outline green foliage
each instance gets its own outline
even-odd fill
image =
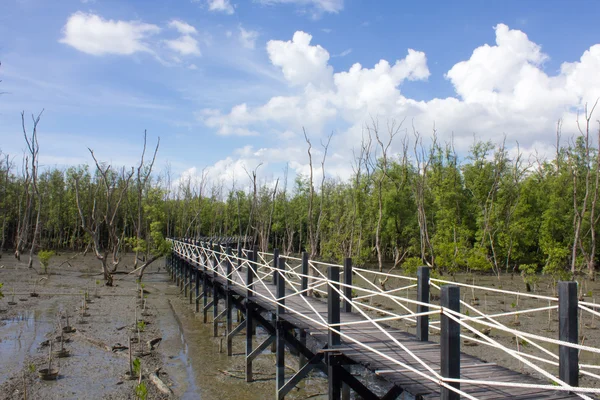
[[[411,257],[406,259],[402,265],[402,270],[403,268],[404,273],[412,275],[416,274],[419,266],[423,266],[424,264],[422,260],[418,257]]]
[[[143,321],[141,320],[137,322],[137,327],[140,332],[143,332],[146,326],[146,323]]]
[[[3,298],[4,296],[4,295],[1,289],[2,289],[3,285],[4,284],[0,283],[0,298]]]
[[[139,358],[135,358],[132,363],[132,368],[134,376],[139,376],[141,369],[141,362]]]
[[[56,253],[52,250],[42,250],[38,252],[38,258],[43,267],[45,275],[46,273],[47,275],[47,270],[50,260],[55,254]]]
[[[539,277],[537,274],[537,265],[533,264],[521,264],[520,267],[521,275],[525,284],[526,284],[529,292],[531,285],[535,286],[539,281]]]
[[[147,398],[148,393],[146,384],[144,382],[140,382],[137,386],[136,384],[135,393],[137,398],[141,400],[146,400]]]

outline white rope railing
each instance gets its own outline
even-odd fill
[[[587,345],[567,342],[508,327],[500,322],[497,318],[555,310],[559,305],[550,305],[559,298],[536,294],[516,292],[430,278],[430,285],[440,290],[439,284],[450,284],[467,288],[519,296],[525,298],[548,301],[548,306],[523,309],[508,312],[484,313],[461,299],[460,304],[466,309],[473,312],[474,316],[454,311],[429,302],[421,302],[408,298],[409,290],[418,286],[414,283],[387,290],[382,289],[367,278],[366,274],[415,282],[417,278],[353,267],[356,278],[367,287],[330,281],[320,268],[344,268],[340,265],[308,260],[309,273],[298,272],[304,260],[295,257],[279,255],[279,264],[282,268],[276,268],[272,265],[273,255],[265,252],[256,252],[256,261],[248,260],[249,251],[241,250],[242,257],[236,254],[228,255],[224,246],[219,246],[218,250],[207,248],[203,243],[198,246],[172,239],[174,253],[195,262],[199,258],[204,265],[212,258],[217,260],[216,265],[209,265],[206,272],[212,272],[232,285],[240,286],[257,297],[269,302],[276,303],[286,311],[307,320],[319,327],[339,334],[341,338],[377,355],[402,368],[470,399],[477,398],[453,387],[452,383],[503,387],[528,388],[552,391],[572,392],[585,399],[592,399],[586,394],[599,394],[600,389],[591,387],[572,387],[534,362],[538,362],[556,367],[558,358],[556,354],[538,343],[568,347],[600,355],[600,349]],[[466,378],[456,379],[444,378],[424,360],[404,345],[382,323],[408,320],[414,323],[418,317],[444,315],[472,333],[474,337],[461,337],[499,350],[518,360],[539,374],[555,383],[551,385],[470,379]],[[336,292],[341,300],[347,302],[364,319],[329,324],[306,295],[312,291],[325,294],[324,286],[328,286]],[[352,336],[354,327],[361,327],[371,325],[399,348],[421,367],[417,368],[407,362],[402,362]],[[484,334],[470,324],[475,324],[510,334],[531,345],[551,360],[510,348]],[[382,309],[363,302],[377,297],[387,299],[400,308],[403,313],[399,314],[390,309]],[[276,296],[272,283],[268,281],[274,274],[283,279],[289,291],[281,297]],[[579,309],[600,318],[599,304],[579,301]],[[298,297],[304,300],[302,304],[316,315],[316,319],[302,310],[285,304],[285,300]],[[600,376],[585,369],[600,370],[600,365],[580,363],[580,374],[600,380]],[[254,280],[249,286],[240,272],[248,268],[253,270]],[[430,311],[417,313],[408,306],[428,306]],[[430,328],[438,331],[440,320],[430,322]],[[306,288],[298,288],[303,278],[309,283]],[[352,298],[346,297],[344,288],[353,292]],[[380,317],[371,318],[370,312],[381,313]],[[227,262],[233,266],[227,274]],[[397,296],[403,291],[407,297]]]

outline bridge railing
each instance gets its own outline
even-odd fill
[[[594,319],[600,316],[600,305],[588,302],[570,302],[561,298],[529,293],[524,293],[429,278],[428,271],[421,270],[418,278],[352,267],[348,259],[344,266],[309,260],[306,253],[300,258],[244,249],[232,252],[225,245],[185,240],[172,240],[174,253],[194,263],[207,267],[207,271],[225,280],[229,286],[240,286],[247,294],[275,304],[280,312],[293,314],[308,321],[333,335],[334,340],[352,343],[387,360],[399,368],[378,372],[383,374],[401,371],[411,372],[465,398],[477,399],[460,389],[460,385],[533,388],[546,391],[572,392],[585,399],[591,399],[588,394],[600,394],[600,388],[578,386],[578,379],[573,380],[561,365],[576,353],[576,371],[587,378],[600,380],[600,349],[580,343],[578,337],[571,331],[557,339],[536,333],[534,329],[526,329],[525,324],[510,324],[506,319],[537,313],[560,312],[560,318],[575,314],[575,326],[578,313],[587,313]],[[462,378],[447,372],[454,367],[449,364],[438,369],[432,366],[395,337],[386,325],[406,321],[417,326],[417,338],[428,340],[428,330],[440,332],[443,352],[444,343],[474,343],[488,347],[518,361],[522,366],[548,380],[550,384],[538,384]],[[368,325],[408,355],[414,363],[401,361],[362,341],[358,333]],[[490,292],[516,298],[517,304],[524,299],[545,303],[528,308],[521,305],[513,311],[489,312],[486,296]],[[328,304],[337,303],[337,308],[330,308],[326,319],[307,298],[311,295],[327,297]],[[448,299],[449,287],[461,287],[471,291],[471,301],[466,301],[466,297],[454,299],[458,305],[451,305]],[[357,314],[363,318],[342,322],[339,316],[340,302],[344,311]],[[383,285],[375,283],[377,279],[397,281],[399,287],[388,289]],[[483,311],[475,295],[475,291],[483,291],[484,300]],[[442,292],[440,305],[429,299],[438,297],[429,290]],[[458,327],[458,336],[450,338],[449,325]],[[579,362],[581,352],[592,354],[588,362]],[[301,299],[297,309],[289,303],[291,298]],[[416,289],[417,300],[408,296]],[[460,335],[460,329],[465,331],[472,336]],[[516,349],[509,344],[513,336]],[[489,335],[493,331],[501,335],[496,337]],[[450,364],[457,360],[441,360]],[[573,320],[563,323],[574,325]],[[272,290],[275,283],[279,290]]]

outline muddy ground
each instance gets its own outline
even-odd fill
[[[268,350],[254,361],[254,383],[245,383],[243,335],[234,340],[234,357],[229,357],[220,350],[225,326],[220,326],[220,337],[212,338],[212,324],[203,324],[201,313],[197,314],[169,280],[162,259],[150,267],[144,277],[146,311],[142,317],[137,284],[133,275],[116,274],[114,287],[104,287],[97,260],[90,255],[61,254],[51,260],[48,275],[43,274],[36,259],[33,268],[28,270],[25,257],[20,263],[10,253],[3,253],[0,262],[0,280],[6,298],[0,300],[0,399],[135,399],[138,382],[125,379],[129,366],[128,350],[113,351],[113,346],[128,346],[129,337],[137,337],[135,317],[146,321],[138,344],[133,344],[132,349],[141,353],[132,357],[140,359],[147,399],[271,399],[275,392],[275,358]],[[64,327],[67,313],[75,332],[64,335],[68,341],[63,345],[72,355],[67,358],[52,358],[52,367],[59,370],[58,380],[44,381],[38,377],[38,369],[47,368],[49,347],[45,344],[52,340],[53,350],[60,349],[58,320]],[[327,387],[325,377],[316,372],[288,395],[289,399],[325,398]],[[149,375],[157,370],[159,377],[173,393],[164,395],[149,380]],[[126,273],[132,271],[133,257],[125,257],[118,269]],[[298,369],[298,358],[287,356],[289,377]],[[87,316],[81,317],[82,301],[87,290],[89,298]],[[163,338],[155,350],[150,350],[145,342],[155,338]],[[256,342],[264,340],[265,335],[258,329]],[[38,297],[31,297],[36,282],[35,287]]]

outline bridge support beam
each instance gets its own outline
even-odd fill
[[[440,356],[441,370],[441,376],[445,378],[460,378],[460,324],[449,317],[447,312],[444,310],[441,316]],[[458,313],[460,310],[460,287],[453,285],[445,285],[441,287],[441,306],[454,312]],[[441,387],[440,400],[460,400],[460,394],[446,387]],[[460,383],[455,382],[448,385],[460,390]]]
[[[219,244],[216,244],[213,248],[214,253],[213,258],[213,278],[212,282],[213,294],[213,336],[216,337],[218,336],[218,322],[220,314],[218,309],[219,299],[218,285],[217,282],[219,263],[219,256],[216,252],[219,248]]]

